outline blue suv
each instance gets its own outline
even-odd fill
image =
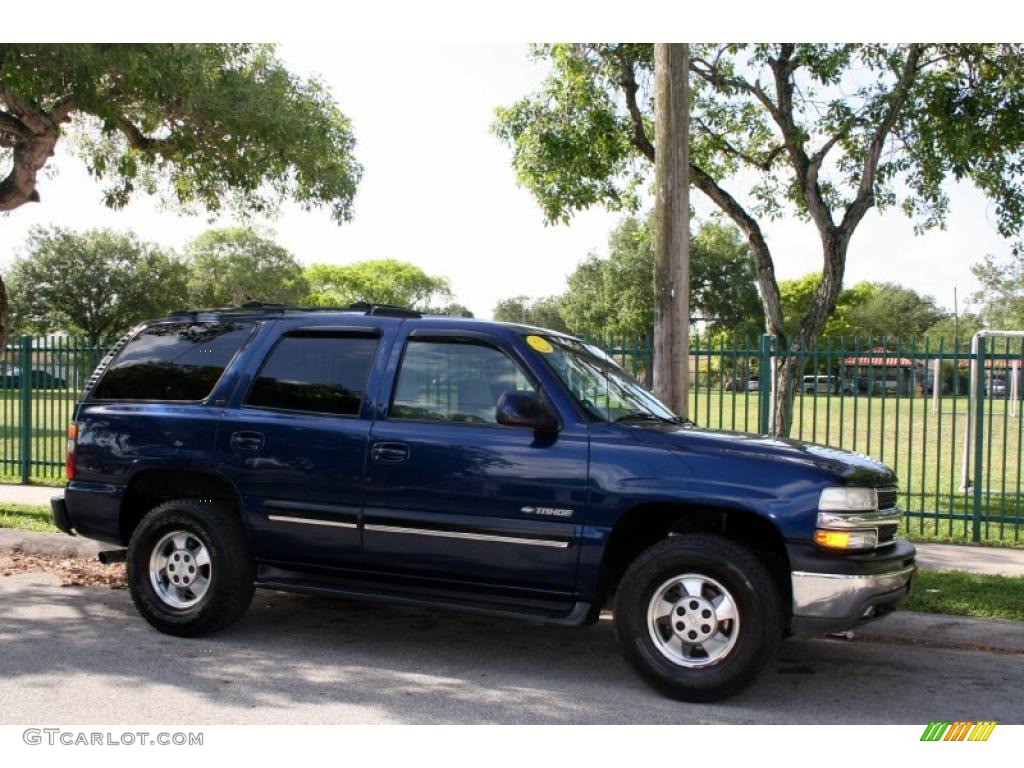
[[[141,615],[161,632],[189,637],[226,627],[245,613],[256,587],[447,608],[568,625],[589,625],[610,607],[622,652],[643,677],[669,696],[692,701],[715,700],[740,690],[770,663],[784,635],[846,629],[891,611],[908,592],[915,566],[915,548],[899,538],[896,478],[888,468],[862,455],[794,441],[706,430],[679,419],[599,349],[565,334],[524,326],[417,314],[400,308],[362,304],[328,310],[256,304],[230,309],[181,312],[137,328],[113,348],[89,380],[69,430],[67,490],[51,504],[55,523],[62,530],[124,547],[131,595]]]

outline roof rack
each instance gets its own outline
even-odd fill
[[[236,307],[215,308],[192,310],[179,310],[170,313],[169,317],[193,317],[203,314],[234,314],[308,312],[358,312],[368,315],[409,318],[422,318],[421,312],[398,306],[385,304],[372,304],[368,302],[357,302],[343,306],[300,306],[275,303],[251,301]]]

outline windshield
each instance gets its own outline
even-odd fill
[[[679,423],[683,422],[673,412],[637,383],[601,349],[574,339],[551,335],[527,335],[526,341],[556,373],[580,405],[595,419],[608,422],[641,421],[646,420]]]

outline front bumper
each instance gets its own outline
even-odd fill
[[[861,556],[848,556],[841,559],[825,555],[817,555],[805,550],[796,558],[790,557],[793,568],[791,575],[793,605],[790,631],[795,634],[810,634],[845,630],[886,615],[896,608],[909,592],[916,568],[916,551],[909,542],[899,541],[893,546]]]

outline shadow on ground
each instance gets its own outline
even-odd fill
[[[210,638],[181,639],[160,635],[136,615],[127,592],[91,588],[60,588],[48,575],[26,574],[0,580],[0,723],[203,723],[207,722],[308,723],[406,722],[419,723],[926,723],[931,720],[982,719],[1019,723],[1024,717],[1017,694],[1024,686],[1024,667],[1019,657],[826,640],[787,640],[780,662],[752,688],[731,700],[707,706],[669,701],[647,687],[619,657],[609,621],[587,629],[549,627],[421,609],[401,608],[258,591],[248,616],[231,628]]]

